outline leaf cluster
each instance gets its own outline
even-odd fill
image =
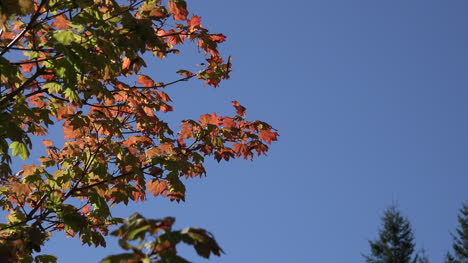
[[[193,246],[197,253],[204,258],[209,258],[211,254],[219,256],[223,252],[211,234],[205,230],[198,228],[188,228],[176,231],[172,230],[175,219],[170,217],[158,220],[147,219],[138,214],[134,214],[127,219],[121,226],[110,234],[119,237],[119,244],[121,248],[131,252],[110,256],[100,261],[103,263],[115,263],[127,260],[126,262],[149,262],[172,263],[185,263],[189,261],[177,255],[176,245],[182,242],[189,245]],[[137,241],[139,245],[132,245],[132,241]]]
[[[189,14],[185,0],[130,0],[126,1],[104,0],[8,0],[0,3],[0,208],[8,213],[7,221],[0,226],[0,258],[8,262],[55,262],[55,257],[50,255],[35,255],[54,232],[62,231],[90,246],[106,246],[105,236],[118,224],[124,224],[113,233],[121,237],[123,248],[129,250],[132,256],[110,257],[111,262],[132,262],[129,258],[154,262],[184,262],[173,253],[177,244],[182,242],[192,245],[201,256],[219,255],[221,250],[208,232],[197,228],[175,231],[162,227],[168,219],[150,221],[135,214],[126,221],[112,216],[112,206],[145,200],[148,194],[165,197],[178,202],[186,200],[184,179],[204,176],[206,172],[204,165],[206,157],[212,157],[218,161],[238,158],[249,159],[266,154],[269,144],[277,140],[278,132],[264,121],[247,121],[244,107],[236,101],[231,102],[237,113],[232,116],[220,116],[214,113],[201,115],[197,120],[182,120],[179,127],[172,127],[160,117],[174,110],[169,93],[171,86],[193,79],[199,79],[206,85],[217,87],[221,81],[228,78],[231,70],[230,57],[225,62],[217,48],[227,38],[223,35],[210,33],[201,23],[201,17]],[[180,78],[173,80],[158,80],[142,72],[149,59],[164,59],[181,53],[177,47],[184,43],[191,44],[202,53],[204,67],[196,72],[185,69],[177,70]],[[141,240],[140,236],[153,235],[152,245],[144,253],[141,247],[126,245],[128,241]],[[11,168],[12,160],[19,156],[24,163],[21,171],[14,173]],[[45,152],[36,162],[29,157],[32,150],[39,153],[39,149]],[[61,130],[63,138],[49,138],[52,130]],[[42,137],[43,147],[36,142]],[[135,226],[143,227],[135,233]]]

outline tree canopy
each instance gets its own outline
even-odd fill
[[[236,112],[231,116],[220,116],[215,113],[205,114],[196,119],[181,120],[179,127],[172,127],[160,117],[174,110],[168,91],[171,86],[193,79],[199,79],[206,85],[216,88],[231,73],[231,60],[219,54],[218,45],[227,40],[223,34],[209,32],[201,23],[201,17],[189,14],[185,0],[122,0],[8,0],[0,2],[0,206],[7,214],[7,221],[0,224],[0,259],[7,262],[56,262],[56,256],[36,254],[54,232],[63,231],[69,236],[80,238],[83,244],[95,246],[106,246],[105,236],[112,230],[111,234],[120,237],[119,245],[129,253],[107,257],[103,262],[187,262],[176,254],[176,245],[181,242],[192,245],[200,256],[220,255],[222,251],[210,233],[198,227],[172,231],[173,218],[148,219],[136,213],[125,220],[113,217],[111,212],[113,205],[145,200],[148,195],[165,197],[174,201],[184,201],[185,187],[182,179],[201,177],[206,174],[204,166],[205,158],[212,157],[219,162],[236,158],[251,159],[266,153],[271,142],[277,140],[278,133],[268,124],[262,121],[246,119],[246,108],[236,101],[231,102]],[[201,51],[205,61],[190,61],[176,72],[181,76],[173,80],[159,79],[141,72],[150,59],[160,59],[184,53],[177,48],[182,44],[187,44]],[[29,158],[31,151],[44,154],[37,160]],[[61,130],[63,138],[50,137],[53,130]],[[21,171],[13,171],[12,165],[21,159]],[[193,70],[193,65],[201,62],[204,67]],[[144,246],[136,246],[132,241],[147,242]]]

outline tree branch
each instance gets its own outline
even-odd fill
[[[12,41],[0,52],[0,56],[2,56],[7,52],[9,51],[11,47],[12,47],[24,36],[26,32],[34,27],[36,21],[41,14],[40,11],[45,4],[46,4],[48,0],[42,0],[35,13],[31,18],[30,22],[28,24]]]
[[[19,87],[15,90],[5,95],[0,101],[0,109],[2,109],[9,101],[13,100],[14,96],[18,95],[20,93],[32,83],[36,80],[35,79],[43,73],[44,73],[45,69],[46,68],[39,68],[35,73],[34,75],[29,78]]]
[[[17,62],[11,63],[17,65],[26,64],[30,64],[40,62],[51,60],[58,58],[60,58],[64,57],[63,53],[62,55],[57,55],[50,57],[48,57],[40,59],[34,58],[36,60],[32,60],[20,62]]]
[[[114,181],[128,176],[134,174],[133,172],[128,172],[117,176],[113,176],[113,177],[107,180],[102,181],[85,186],[78,188],[73,192],[78,192],[90,189],[104,184],[113,182]],[[153,165],[147,165],[140,168],[143,170],[151,167]]]

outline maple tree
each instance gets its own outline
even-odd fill
[[[183,179],[205,176],[204,162],[206,157],[228,161],[234,158],[251,159],[267,152],[269,144],[277,139],[278,133],[268,124],[259,120],[249,121],[245,119],[245,108],[235,101],[231,102],[237,113],[233,116],[220,116],[214,113],[202,115],[198,120],[182,120],[180,126],[174,128],[160,118],[160,114],[173,111],[170,96],[166,93],[169,87],[190,79],[198,79],[210,86],[217,87],[222,80],[228,78],[231,70],[230,59],[223,59],[218,50],[218,45],[226,40],[224,35],[210,33],[202,24],[199,16],[189,14],[185,0],[125,0],[5,0],[0,3],[0,207],[7,213],[6,222],[0,224],[0,261],[5,262],[57,262],[54,255],[39,255],[41,248],[53,233],[63,230],[70,237],[80,238],[84,245],[106,246],[105,236],[110,232],[119,238],[119,244],[127,253],[106,257],[102,262],[188,262],[177,254],[176,245],[181,242],[192,245],[200,256],[220,255],[222,250],[209,232],[198,228],[172,230],[174,218],[149,219],[135,213],[125,220],[111,216],[111,209],[115,204],[143,201],[149,196],[162,196],[174,201],[182,201],[186,198]],[[180,78],[164,82],[140,73],[149,59],[161,59],[181,53],[176,47],[184,43],[191,44],[203,52],[206,61],[197,73],[186,69],[177,70]],[[59,140],[52,140],[48,137],[53,129],[61,129],[64,136]],[[21,172],[12,172],[12,162],[19,159],[23,161]],[[30,151],[38,152],[41,148],[46,153],[37,160],[30,160]],[[43,144],[34,143],[39,139]]]

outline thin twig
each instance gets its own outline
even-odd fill
[[[24,36],[26,32],[35,26],[36,21],[41,14],[40,11],[45,4],[46,4],[48,0],[43,0],[40,4],[35,13],[31,18],[31,19],[28,24],[12,41],[0,52],[0,56],[2,56],[7,52],[9,51],[11,47],[12,47]]]

